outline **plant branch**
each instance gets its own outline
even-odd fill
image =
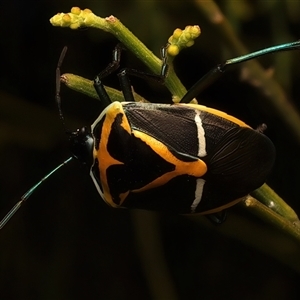
[[[92,11],[88,9],[82,10],[77,7],[73,7],[70,13],[58,13],[50,19],[50,23],[54,26],[64,27],[68,27],[72,29],[77,29],[81,27],[91,27],[103,30],[111,33],[129,50],[138,58],[155,74],[160,74],[162,61],[157,57],[127,28],[114,16],[103,18],[99,17],[92,13]],[[186,91],[185,87],[184,87],[171,66],[169,69],[165,84],[169,91],[177,98],[182,98]],[[185,35],[185,39],[179,39],[181,44],[185,43],[187,47],[193,45],[192,41],[200,34],[200,27],[190,26],[188,32],[189,36]],[[177,36],[174,40],[178,41],[178,32],[176,32]],[[179,49],[183,48],[185,46],[180,46]]]

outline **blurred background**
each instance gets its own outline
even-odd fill
[[[0,233],[0,299],[283,299],[299,299],[300,248],[298,244],[237,206],[229,210],[227,221],[220,226],[213,226],[203,217],[189,217],[139,211],[117,210],[107,207],[100,198],[85,167],[78,162],[72,162],[43,184]],[[91,79],[110,62],[112,50],[118,41],[107,33],[96,30],[74,30],[52,27],[48,20],[58,12],[69,12],[72,6],[88,8],[101,17],[114,15],[157,55],[175,28],[183,28],[187,25],[200,25],[202,33],[192,48],[184,50],[174,62],[177,73],[187,88],[218,63],[237,55],[236,49],[230,46],[223,29],[211,23],[211,1],[144,1],[132,0],[72,1],[42,0],[38,1],[2,0],[0,4],[1,23],[0,100],[0,219],[19,200],[21,195],[47,173],[69,156],[68,141],[59,119],[54,99],[55,89],[55,69],[62,47],[67,45],[69,49],[61,71],[77,74]],[[223,110],[243,120],[254,128],[263,122],[268,125],[267,133],[277,148],[277,161],[267,183],[300,214],[299,193],[299,140],[269,104],[267,96],[254,86],[241,80],[239,69],[234,69],[209,88],[199,98],[199,103]],[[249,52],[273,45],[300,39],[300,1],[245,1],[215,1],[226,18],[234,36],[243,43]],[[300,50],[261,58],[260,63],[278,82],[295,108],[300,107]],[[63,109],[67,124],[71,129],[91,124],[100,113],[97,101],[62,87]],[[169,102],[171,97],[164,88],[133,78],[132,83],[137,92],[153,102]],[[123,64],[144,70],[143,64],[127,52],[124,56]],[[108,78],[107,84],[118,88],[116,78]]]

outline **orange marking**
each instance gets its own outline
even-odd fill
[[[119,102],[114,102],[106,112],[105,119],[102,128],[101,137],[98,151],[94,150],[94,157],[98,159],[99,165],[100,180],[102,185],[104,195],[104,199],[106,203],[113,207],[120,207],[130,192],[140,192],[160,186],[164,185],[172,179],[180,175],[190,175],[200,179],[207,171],[207,166],[202,160],[198,159],[194,161],[186,162],[182,161],[174,156],[164,144],[152,137],[140,131],[132,131],[127,118],[124,112],[122,104]],[[120,203],[116,204],[113,200],[110,192],[106,174],[108,168],[113,165],[122,165],[124,163],[113,158],[108,151],[107,148],[108,141],[112,125],[116,117],[120,112],[123,116],[122,122],[121,126],[130,134],[133,134],[135,137],[140,139],[144,142],[156,153],[166,161],[174,165],[175,169],[162,175],[143,187],[132,191],[129,190],[119,195]],[[194,108],[201,110],[201,108],[197,104]],[[206,111],[210,112],[212,111],[206,110]],[[214,114],[221,115],[216,113]]]
[[[108,183],[106,173],[109,166],[116,165],[120,165],[125,164],[117,160],[112,157],[108,151],[107,148],[108,141],[111,130],[112,125],[115,120],[116,116],[121,113],[123,116],[123,121],[121,125],[123,128],[131,134],[131,129],[127,119],[124,112],[123,107],[120,102],[113,102],[110,106],[106,113],[104,122],[102,128],[101,137],[98,151],[94,150],[94,157],[98,159],[99,165],[99,169],[100,181],[102,184],[104,199],[106,203],[113,207],[119,207],[119,205],[114,202],[111,196]],[[124,195],[126,199],[126,192]]]
[[[164,144],[152,137],[144,133],[137,131],[132,131],[133,135],[138,138],[142,140],[151,147],[151,149],[168,162],[175,166],[175,170],[166,173],[162,175],[140,189],[134,190],[131,192],[140,192],[156,187],[161,186],[165,184],[172,179],[180,175],[190,175],[198,178],[203,176],[207,171],[207,166],[203,161],[199,159],[194,161],[186,162],[180,160],[173,155]]]

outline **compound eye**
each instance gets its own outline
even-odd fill
[[[72,154],[72,156],[85,164],[92,165],[93,160],[93,156],[92,156],[94,144],[94,140],[91,134],[88,130],[87,127],[83,127],[80,129],[75,130],[77,131],[72,132],[69,141],[70,139],[70,147]]]

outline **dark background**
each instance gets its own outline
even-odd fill
[[[180,216],[111,209],[104,204],[93,185],[86,168],[78,162],[73,162],[43,184],[0,233],[0,299],[299,299],[299,245],[237,206],[229,210],[228,220],[219,227],[211,226],[204,217],[191,218]],[[101,17],[115,15],[152,50],[158,55],[160,46],[164,45],[175,28],[198,24],[203,31],[193,47],[182,52],[175,60],[175,67],[184,84],[189,87],[207,71],[218,63],[234,55],[225,47],[220,35],[192,1],[45,1],[2,0],[0,6],[1,43],[0,76],[0,216],[4,215],[28,188],[70,155],[67,138],[60,122],[54,100],[55,88],[55,68],[62,47],[67,44],[69,48],[62,70],[91,78],[108,63],[117,40],[107,33],[96,30],[74,30],[52,27],[48,20],[58,12],[69,12],[72,6],[87,7]],[[268,182],[299,214],[299,143],[268,106],[263,95],[254,87],[240,81],[237,70],[226,75],[203,94],[200,103],[226,111],[255,127],[263,122],[268,124],[267,135],[272,139],[277,149],[277,161]],[[300,5],[293,1],[219,1],[221,8],[239,37],[251,52],[278,43],[296,40],[300,37]],[[265,68],[274,67],[276,77],[295,106],[299,107],[300,51],[282,55],[272,55],[259,60]],[[99,113],[98,102],[62,87],[63,109],[68,126],[74,128],[91,124]],[[137,80],[132,81],[137,91],[151,101],[162,102],[170,99],[170,95],[160,87]],[[124,63],[139,69],[144,66],[127,52]],[[108,79],[108,85],[117,86],[117,81]]]

